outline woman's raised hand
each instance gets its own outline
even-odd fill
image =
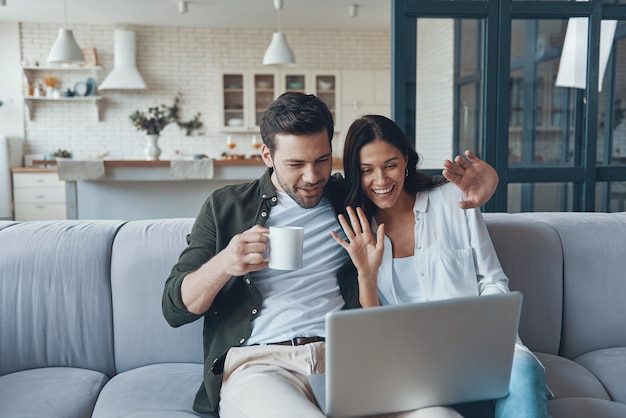
[[[379,225],[376,232],[376,240],[374,240],[369,222],[364,212],[360,207],[355,210],[351,207],[346,208],[350,223],[343,215],[339,215],[339,222],[348,240],[347,242],[334,231],[330,231],[332,236],[348,253],[358,272],[359,288],[361,305],[368,306],[378,305],[377,286],[377,272],[382,262],[382,258],[384,251],[384,224]]]

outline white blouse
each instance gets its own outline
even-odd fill
[[[378,272],[378,287],[381,304],[394,304],[446,299],[455,297],[502,293],[508,293],[508,280],[501,267],[481,213],[479,209],[461,210],[457,204],[463,197],[462,193],[454,184],[448,183],[434,189],[417,194],[414,207],[415,225],[414,230],[415,244],[412,269],[403,274],[400,270],[394,279],[391,241],[385,236],[385,249],[381,266]],[[410,294],[401,290],[411,288]],[[373,231],[377,227],[374,222]]]

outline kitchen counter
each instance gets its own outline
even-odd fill
[[[111,180],[130,181],[145,180],[152,181],[159,180],[163,181],[180,180],[180,177],[172,176],[171,171],[172,164],[196,164],[200,161],[205,162],[210,160],[178,160],[174,161],[166,160],[147,161],[143,160],[80,160],[62,160],[65,165],[87,165],[102,164],[104,168],[104,177],[97,180]],[[212,161],[213,169],[213,178],[224,180],[245,180],[258,177],[259,167],[264,172],[265,166],[261,159],[221,159]],[[57,165],[57,160],[33,160],[34,166],[42,165]],[[72,180],[92,180],[86,172],[83,179],[79,173],[74,173]],[[56,168],[27,167],[22,170],[56,170]]]
[[[66,181],[67,219],[112,219],[131,220],[164,218],[195,217],[206,199],[213,191],[224,186],[252,180],[260,177],[266,168],[261,160],[253,159],[237,160],[178,160],[174,161],[162,160],[153,161],[135,160],[64,160],[58,164],[59,178]],[[35,161],[44,164],[57,164],[52,161]],[[201,170],[185,170],[186,166],[193,169],[200,167]]]
[[[114,219],[129,220],[186,217],[195,217],[208,196],[216,189],[229,185],[257,179],[265,172],[266,166],[261,159],[169,160],[146,161],[142,160],[59,160],[59,164],[54,160],[34,160],[33,164],[48,167],[25,167],[16,170],[31,171],[59,172],[59,178],[66,182],[67,219]],[[333,159],[333,170],[342,170],[341,159]]]
[[[57,168],[55,167],[48,168],[42,167],[16,167],[11,169],[12,174],[13,173],[54,173],[58,172]]]

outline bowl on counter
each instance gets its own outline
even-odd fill
[[[227,120],[227,125],[231,127],[238,127],[243,126],[243,119],[241,118],[231,118]]]

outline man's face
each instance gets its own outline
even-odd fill
[[[263,160],[267,166],[274,168],[271,179],[276,190],[286,193],[303,208],[311,208],[316,206],[323,196],[325,186],[330,177],[332,169],[332,155],[329,138],[325,130],[318,133],[300,136],[277,134],[275,138],[275,152],[272,157],[268,148],[264,145],[261,151]]]

